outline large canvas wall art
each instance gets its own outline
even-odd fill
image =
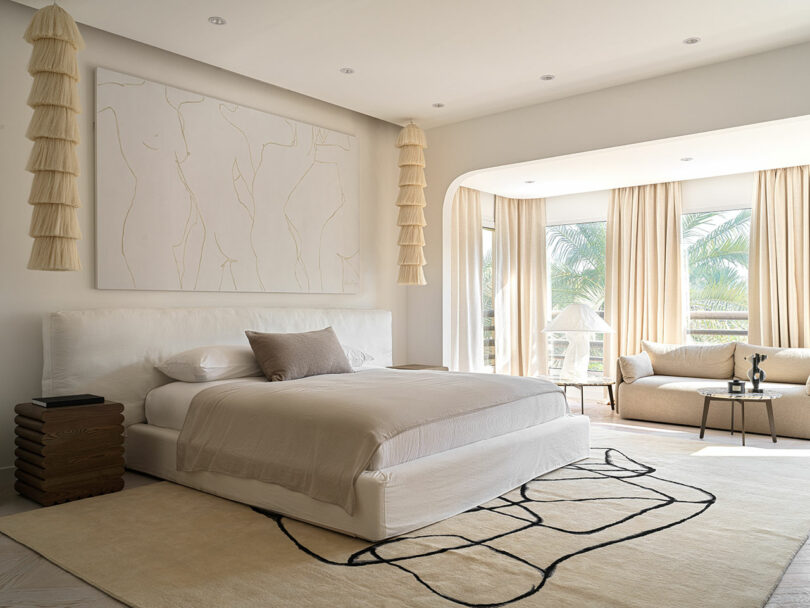
[[[97,287],[107,289],[340,293],[356,293],[360,286],[356,148],[353,136],[98,67],[96,78],[96,177]]]

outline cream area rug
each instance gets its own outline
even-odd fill
[[[510,608],[606,606],[627,607],[762,607],[810,529],[810,461],[805,450],[743,448],[594,428],[591,457],[531,482],[483,506],[413,533],[378,543],[358,540],[165,482],[0,519],[1,531],[124,603],[140,608],[195,607],[406,607],[506,606]]]

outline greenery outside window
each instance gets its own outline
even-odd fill
[[[589,222],[548,226],[546,230],[551,289],[551,312],[552,318],[568,305],[577,302],[586,304],[604,318],[606,237],[606,222]],[[565,350],[568,344],[564,333],[549,334],[549,370],[552,374],[561,367]],[[603,374],[604,334],[595,334],[591,343],[589,373],[597,375]]]
[[[483,227],[482,232],[483,253],[482,266],[482,303],[484,351],[484,367],[490,371],[495,370],[494,311],[493,264],[493,253],[492,249],[494,232],[493,228]]]
[[[682,215],[683,251],[688,270],[689,292],[689,318],[687,333],[689,343],[717,343],[746,340],[748,327],[748,263],[751,213],[750,209],[690,213]]]

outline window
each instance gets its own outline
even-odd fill
[[[748,261],[751,209],[687,213],[682,215],[684,265],[687,270],[689,309],[687,334],[689,343],[715,343],[746,340],[748,327]],[[585,303],[604,318],[606,271],[606,221],[550,225],[546,230],[552,318],[568,305],[575,302]],[[483,250],[482,269],[482,314],[484,350],[484,367],[495,371],[495,346],[493,264],[493,228],[490,221],[482,229]],[[563,332],[548,335],[550,373],[560,369],[568,343]],[[595,334],[591,343],[589,373],[599,375],[604,373],[604,334]]]
[[[569,304],[576,302],[586,303],[604,318],[606,235],[606,222],[591,222],[556,225],[547,227],[547,248],[551,287],[551,312],[552,318]],[[565,350],[568,344],[564,333],[549,334],[549,364],[550,372],[561,367]],[[595,334],[591,344],[589,373],[603,374],[603,334]]]
[[[682,215],[683,249],[688,270],[689,294],[689,323],[687,329],[689,343],[715,343],[746,340],[748,327],[748,292],[747,288],[751,209],[725,211],[692,213]]]
[[[495,360],[494,324],[493,277],[493,268],[492,245],[494,229],[485,227],[482,231],[483,246],[482,275],[482,302],[484,353],[484,366],[494,372]]]

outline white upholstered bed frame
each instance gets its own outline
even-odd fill
[[[391,366],[391,312],[378,310],[263,308],[179,308],[175,309],[104,309],[51,313],[43,323],[44,358],[43,391],[46,395],[92,392],[125,404],[127,467],[218,495],[370,540],[378,540],[411,531],[486,502],[542,474],[588,456],[589,426],[587,418],[570,416],[377,471],[364,471],[356,481],[356,507],[352,516],[339,507],[272,484],[207,472],[178,472],[175,467],[177,431],[145,424],[144,399],[149,390],[172,381],[153,366],[165,357],[198,346],[218,344],[247,344],[244,329],[273,332],[307,331],[332,326],[341,342],[373,355],[373,365]]]

